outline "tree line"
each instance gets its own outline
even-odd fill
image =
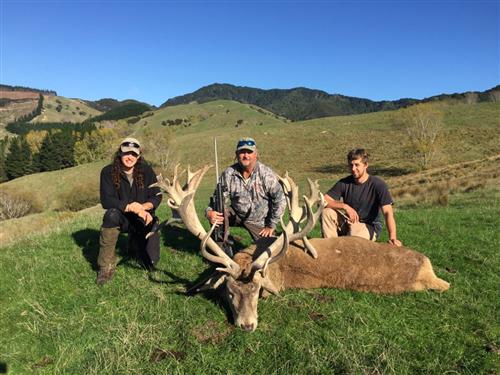
[[[97,129],[95,123],[106,120],[115,120],[140,115],[151,108],[147,105],[135,102],[130,102],[114,108],[103,114],[86,120],[80,123],[62,122],[36,123],[30,123],[35,117],[41,114],[44,97],[40,94],[38,104],[34,111],[18,118],[6,126],[6,130],[19,136],[16,137],[6,137],[0,141],[0,182],[16,178],[33,173],[62,169],[85,163],[102,159],[108,152],[111,143],[117,136],[115,132],[110,129]]]
[[[79,131],[69,128],[63,130],[57,129],[33,131],[16,137],[6,137],[0,140],[0,183],[9,180],[33,173],[63,169],[86,163],[97,161],[109,156],[109,151],[116,143],[119,136],[114,130],[106,128],[97,129],[95,127]]]

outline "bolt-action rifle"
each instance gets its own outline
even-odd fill
[[[219,244],[226,253],[231,257],[233,256],[232,246],[232,242],[229,238],[229,229],[228,208],[225,203],[228,194],[227,189],[219,180],[218,158],[217,153],[217,142],[215,137],[214,140],[215,157],[216,179],[216,188],[214,193],[210,200],[210,206],[216,211],[223,214],[224,220],[223,224],[216,227],[212,234],[212,239]]]

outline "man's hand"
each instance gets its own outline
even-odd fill
[[[395,246],[400,247],[402,246],[402,242],[397,239],[391,239],[387,242]]]
[[[343,207],[346,212],[347,215],[352,223],[356,223],[359,222],[359,216],[355,210],[351,207],[349,205],[345,204],[344,207]]]
[[[265,237],[270,237],[274,235],[275,228],[264,227],[259,233],[260,236]]]
[[[223,224],[224,220],[224,218],[223,214],[214,210],[210,210],[209,212],[208,210],[207,216],[209,220],[210,224],[212,224],[213,225],[216,221],[218,225]]]
[[[137,202],[133,202],[129,204],[128,204],[125,209],[125,212],[132,212],[138,215],[139,215],[140,212],[143,211],[143,205]]]
[[[138,214],[139,217],[145,221],[146,226],[150,224],[152,222],[153,218],[151,214],[147,211],[143,210],[141,210]]]

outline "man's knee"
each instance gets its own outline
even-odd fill
[[[106,211],[103,218],[103,222],[102,226],[105,228],[110,228],[119,227],[120,225],[121,219],[123,215],[120,210],[119,210],[115,208],[113,208],[106,210]]]
[[[322,236],[325,238],[337,237],[341,231],[341,223],[339,223],[339,215],[337,211],[333,209],[329,208],[324,208],[321,218]]]
[[[374,241],[376,240],[375,236],[372,237],[369,230],[367,225],[363,223],[351,223],[350,226],[349,235],[363,238]]]

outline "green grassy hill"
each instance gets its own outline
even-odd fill
[[[444,119],[444,131],[439,161],[435,168],[425,173],[418,173],[404,146],[406,135],[394,119],[397,112],[381,112],[361,115],[325,118],[301,122],[288,122],[260,108],[231,101],[218,101],[202,104],[191,104],[165,108],[143,114],[136,123],[127,124],[125,120],[120,120],[117,126],[127,126],[133,135],[144,141],[146,148],[145,157],[154,162],[157,172],[169,175],[177,162],[186,167],[189,163],[194,169],[213,162],[213,137],[218,139],[220,170],[234,162],[234,149],[236,141],[243,136],[253,136],[258,143],[262,161],[274,168],[277,173],[283,174],[287,169],[301,186],[305,186],[307,177],[319,179],[324,192],[340,177],[345,175],[345,156],[348,150],[355,147],[365,147],[370,151],[372,158],[370,169],[373,174],[383,177],[394,191],[398,203],[413,203],[422,199],[432,203],[442,200],[443,205],[450,195],[458,192],[475,190],[498,185],[499,177],[495,168],[500,148],[497,132],[500,127],[500,103],[485,103],[473,105],[455,105],[447,107]],[[108,160],[68,169],[25,176],[0,185],[2,190],[29,193],[43,210],[64,210],[69,196],[87,190],[96,202],[99,171]],[[201,190],[207,193],[199,198],[207,200],[215,179],[213,168],[208,173]],[[163,137],[169,140],[169,147],[159,146],[155,141]],[[166,164],[168,171],[163,170],[159,160],[167,156]],[[168,125],[176,122],[180,119],[180,125]],[[452,176],[447,180],[444,176]]]
[[[78,99],[73,99],[57,96],[46,96],[44,99],[42,114],[34,118],[30,123],[51,122],[81,122],[91,117],[101,114],[101,112],[91,107],[82,100]]]

